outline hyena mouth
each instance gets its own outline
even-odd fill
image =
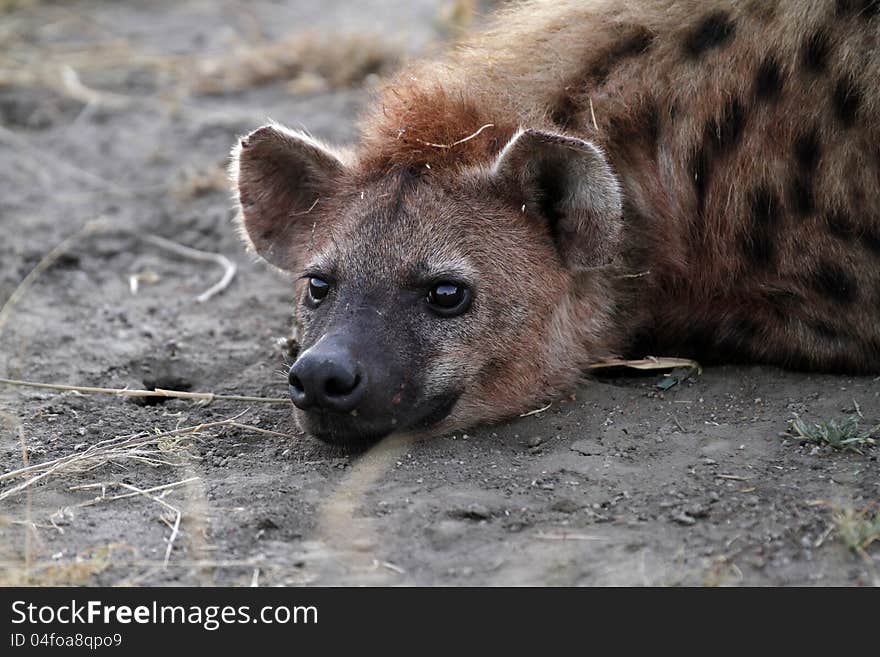
[[[310,411],[304,414],[304,427],[306,431],[323,442],[334,445],[348,447],[367,447],[396,431],[419,430],[426,430],[437,425],[449,416],[461,395],[461,391],[454,391],[433,399],[415,409],[414,419],[402,420],[392,417],[384,418],[380,420],[365,418],[359,415],[320,411]]]
[[[461,391],[453,391],[436,400],[433,410],[424,415],[420,421],[415,424],[420,428],[426,429],[438,424],[445,419],[452,411],[461,396]]]

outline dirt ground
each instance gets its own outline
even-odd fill
[[[815,422],[858,416],[864,428],[880,424],[879,379],[812,375],[759,367],[715,367],[667,389],[662,372],[593,379],[547,410],[510,423],[415,442],[396,438],[363,455],[349,455],[297,434],[287,404],[171,400],[160,402],[0,385],[0,472],[80,456],[0,480],[0,584],[205,585],[876,585],[880,552],[875,544],[858,553],[846,537],[880,497],[876,446],[850,453],[816,446],[784,434],[794,414]],[[83,386],[161,388],[264,397],[284,397],[291,296],[289,281],[244,253],[234,230],[222,169],[235,138],[271,117],[340,143],[353,137],[353,120],[377,77],[402,59],[440,47],[467,17],[468,2],[367,0],[60,2],[0,1],[0,369],[1,377]],[[159,236],[203,251],[225,255],[239,270],[228,288],[203,303],[194,300],[224,274],[218,263],[194,259],[142,237]]]

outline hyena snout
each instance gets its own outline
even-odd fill
[[[368,385],[368,378],[366,369],[357,359],[347,346],[335,341],[323,340],[301,354],[290,370],[288,379],[290,397],[295,405],[302,410],[319,410],[343,413],[350,413],[357,410],[364,400]]]

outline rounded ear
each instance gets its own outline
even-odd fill
[[[491,169],[490,178],[503,195],[516,201],[529,215],[538,217],[547,223],[565,265],[573,271],[588,269],[609,263],[617,253],[622,225],[622,196],[618,180],[600,149],[589,141],[537,130],[520,130],[508,143],[498,155]]]
[[[312,214],[322,197],[326,198],[334,188],[334,182],[344,170],[344,165],[339,156],[328,147],[306,135],[278,125],[269,125],[260,128],[243,138],[233,150],[230,174],[239,207],[239,220],[245,238],[259,255],[272,264],[284,270],[294,270],[311,243],[318,214]]]

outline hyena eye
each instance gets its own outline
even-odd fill
[[[432,310],[444,316],[453,316],[461,314],[469,307],[471,296],[469,289],[465,286],[457,283],[447,282],[443,281],[434,285],[428,292],[427,301]]]
[[[316,303],[320,301],[326,297],[330,288],[330,284],[325,280],[315,277],[311,277],[309,280],[309,285],[308,289],[311,300]]]

